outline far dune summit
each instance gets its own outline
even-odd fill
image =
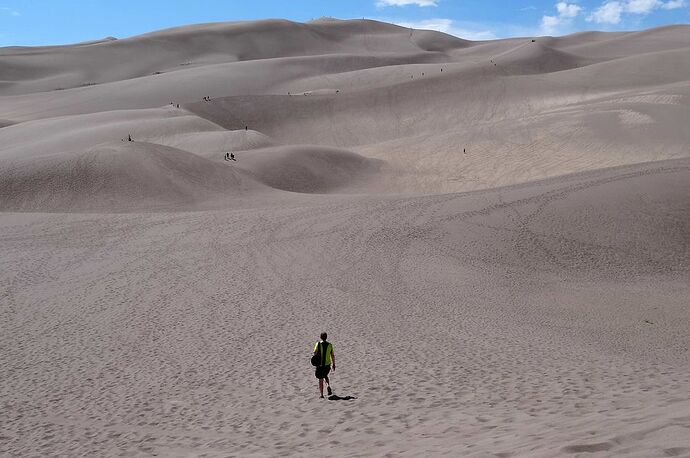
[[[690,456],[690,112],[690,25],[621,33],[586,32],[563,37],[534,37],[478,42],[374,21],[322,19],[305,24],[279,20],[193,25],[122,39],[107,39],[66,46],[0,47],[0,456],[466,456],[471,457]],[[309,355],[321,331],[327,331],[337,351],[338,370],[331,375],[334,397],[320,400]]]

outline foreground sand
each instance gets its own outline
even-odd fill
[[[690,36],[684,26],[627,34],[583,34],[557,39],[526,40],[478,43],[366,21],[326,21],[307,25],[279,22],[209,25],[75,47],[1,50],[0,58],[26,73],[1,87],[0,212],[0,455],[15,456],[617,456],[690,456],[690,168],[688,132]],[[321,401],[308,359],[310,347],[323,329],[328,331],[339,359],[332,383],[339,399]],[[99,51],[89,55],[89,46],[119,47],[132,55],[132,64],[113,69]],[[167,40],[179,43],[154,54],[146,45]],[[278,37],[282,47],[248,45]],[[238,153],[236,164],[221,160],[229,149]],[[206,53],[209,35],[224,44]],[[87,73],[101,84],[84,85]],[[434,80],[417,81],[433,69]],[[133,132],[136,142],[120,141]]]

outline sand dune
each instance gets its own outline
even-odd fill
[[[222,160],[224,156],[225,152],[238,151],[244,151],[268,147],[273,145],[274,141],[269,137],[259,132],[241,129],[232,131],[222,130],[207,131],[180,133],[164,136],[159,136],[155,138],[156,142],[162,144],[189,151],[213,160]]]
[[[436,32],[423,32],[423,36],[416,40],[409,40],[409,29],[377,22],[359,21],[343,23],[303,24],[286,21],[271,21],[209,24],[162,31],[121,40],[98,42],[87,45],[35,48],[5,48],[0,55],[0,78],[3,94],[13,94],[71,88],[148,76],[158,72],[167,73],[204,65],[311,55],[346,54],[364,52],[368,54],[417,53],[421,51],[435,51],[424,43],[443,44],[442,50],[466,46],[468,42]],[[442,42],[434,38],[442,35]]]
[[[287,191],[307,193],[317,193],[342,192],[346,190],[350,192],[363,193],[375,178],[383,164],[382,161],[366,158],[346,150],[313,146],[301,146],[297,145],[258,149],[246,154],[237,154],[238,168],[251,172],[253,177],[274,188]]]
[[[208,200],[235,198],[252,190],[259,191],[262,187],[240,171],[229,167],[220,168],[208,160],[187,152],[168,147],[146,143],[125,141],[106,144],[78,153],[60,153],[39,157],[4,160],[0,164],[0,208],[4,211],[127,211],[170,207],[177,208],[191,207]]]
[[[577,34],[557,39],[557,47],[566,49],[573,53],[594,58],[601,58],[610,59],[655,52],[686,48],[689,46],[687,33],[689,25],[672,25],[638,32],[618,33],[607,33],[593,32]]]
[[[123,39],[106,39],[66,46],[0,48],[0,383],[0,456],[525,456],[690,456],[690,282],[690,25],[681,25],[636,32],[586,32],[563,37],[532,37],[479,42],[372,21],[323,18],[303,24],[279,20],[194,25]],[[320,331],[327,330],[337,349],[338,367],[332,378],[336,397],[319,400],[307,356]]]
[[[563,71],[588,65],[593,61],[537,43],[526,42],[497,55],[492,60],[497,66],[501,64],[501,71],[507,74],[540,74]]]
[[[43,156],[61,152],[76,151],[98,145],[105,142],[121,141],[130,135],[136,140],[158,140],[191,133],[212,133],[227,132],[213,124],[176,108],[166,107],[161,109],[108,111],[86,115],[65,116],[21,123],[0,130],[0,140],[3,145],[0,155],[3,158]]]

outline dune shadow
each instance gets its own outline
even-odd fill
[[[357,399],[356,397],[352,396],[339,396],[335,394],[328,396],[328,400],[335,401],[340,401],[345,400],[345,401],[349,400],[353,400]]]

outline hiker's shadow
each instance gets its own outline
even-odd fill
[[[358,398],[351,396],[339,396],[335,394],[331,394],[333,395],[328,396],[328,400],[335,401],[345,401],[354,400]]]

